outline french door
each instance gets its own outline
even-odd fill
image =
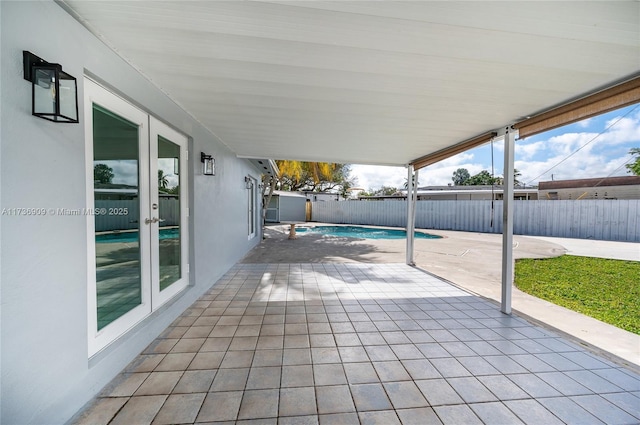
[[[88,322],[89,356],[93,355],[113,341],[188,285],[187,141],[186,137],[90,80],[85,79],[85,113],[87,149],[87,172],[92,183],[87,185],[87,206],[85,210],[88,229]]]

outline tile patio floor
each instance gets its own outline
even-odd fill
[[[640,376],[589,352],[550,331],[531,324],[519,317],[503,315],[495,304],[472,295],[418,269],[401,264],[237,264],[124,370],[77,420],[78,424],[180,424],[184,423],[247,424],[546,424],[640,424]]]

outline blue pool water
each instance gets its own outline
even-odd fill
[[[332,236],[371,239],[406,239],[406,230],[369,228],[357,226],[316,226],[314,227],[304,227],[296,228],[296,232],[311,234],[318,234]],[[421,232],[414,233],[416,239],[438,239],[442,237]]]
[[[138,234],[137,230],[132,232],[127,232],[111,233],[99,235],[95,236],[96,243],[138,243]],[[169,239],[173,239],[178,238],[180,233],[178,228],[173,228],[169,229],[161,229],[159,232],[159,240]]]

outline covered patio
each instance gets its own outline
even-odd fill
[[[53,0],[34,2],[0,2],[2,39],[2,206],[10,210],[47,211],[47,216],[2,215],[1,283],[2,355],[0,421],[14,423],[166,424],[183,423],[382,423],[639,423],[640,378],[636,374],[510,312],[513,265],[510,207],[516,140],[640,101],[640,3],[629,1],[559,2],[386,2],[108,1]],[[286,262],[258,264],[239,263],[261,240],[258,185],[275,159],[406,166],[409,193],[418,170],[471,148],[494,141],[504,149],[505,210],[501,265],[501,304],[482,299],[414,267],[414,249],[409,237],[405,261],[353,264]],[[96,217],[52,214],[58,210],[96,208],[96,162],[107,159],[95,146],[118,147],[118,127],[136,154],[116,157],[134,166],[120,183],[137,189],[138,199],[125,222],[138,224],[138,265],[123,276],[136,278],[126,312],[108,324],[98,322]],[[160,285],[160,264],[159,165],[166,138],[180,148],[169,169],[180,182],[180,279],[168,292]],[[24,77],[35,68],[24,61],[29,52],[77,79],[77,124],[46,122],[33,116],[35,91],[56,97],[55,83]],[[407,229],[413,225],[412,208],[408,208]]]
[[[419,269],[403,264],[326,263],[274,264],[237,264],[176,320],[110,384],[74,422],[78,424],[188,423],[263,424],[569,424],[631,424],[640,422],[640,375],[586,350],[578,344],[515,315],[503,315],[495,303],[473,295]]]

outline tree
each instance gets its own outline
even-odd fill
[[[630,172],[635,175],[640,176],[640,148],[631,148],[629,152],[630,155],[635,156],[635,160],[633,163],[627,164],[625,166],[629,171]]]
[[[419,187],[420,182],[418,180],[416,183],[415,175],[412,176],[414,190],[418,185]],[[403,186],[406,191],[408,188],[408,180],[406,177]]]
[[[353,186],[355,180],[350,175],[350,165],[330,163],[278,160],[276,162],[279,168],[278,183],[279,190],[292,191],[337,192],[346,194],[346,189]]]
[[[468,184],[468,180],[471,178],[469,171],[465,168],[460,168],[455,171],[454,172],[452,178],[453,181],[456,186],[464,185]]]
[[[519,170],[515,169],[514,168],[514,186],[518,186],[522,183],[517,178],[522,176],[522,174]],[[504,178],[502,177],[498,177],[496,178],[495,179],[495,184],[503,185],[504,183]]]
[[[99,164],[94,165],[94,181],[99,183],[108,184],[112,183],[114,175],[113,169],[105,164]]]
[[[519,186],[521,183],[518,178],[522,176],[522,173],[518,170],[514,168],[514,186]]]
[[[359,197],[374,196],[393,196],[401,193],[399,191],[397,188],[389,186],[383,186],[377,189],[370,188],[369,191],[364,191],[360,193]]]
[[[159,169],[158,172],[158,185],[159,189],[167,189],[169,183],[167,177],[167,175],[165,175],[163,170]]]
[[[487,170],[484,170],[479,173],[475,175],[470,177],[467,181],[466,185],[491,185],[497,183],[499,179],[492,176]]]

